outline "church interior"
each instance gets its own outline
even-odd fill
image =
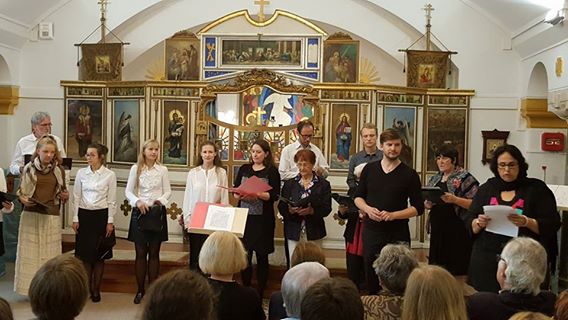
[[[306,118],[314,123],[313,143],[321,149],[330,166],[328,178],[334,193],[346,193],[349,159],[364,147],[359,132],[365,123],[375,123],[379,132],[392,127],[402,134],[404,145],[401,160],[416,171],[424,185],[436,172],[436,147],[448,143],[458,148],[458,162],[482,183],[492,176],[488,162],[494,149],[504,143],[516,145],[528,160],[528,175],[545,181],[556,195],[559,214],[568,218],[568,154],[566,144],[568,129],[568,75],[564,67],[568,49],[568,28],[564,19],[568,12],[568,0],[432,0],[427,2],[375,0],[286,0],[212,0],[205,2],[186,0],[91,1],[85,0],[4,1],[0,5],[0,130],[4,152],[0,153],[0,166],[7,174],[17,140],[30,133],[30,118],[36,110],[50,113],[53,133],[62,139],[68,157],[74,159],[69,181],[72,186],[77,170],[86,166],[83,147],[78,140],[78,123],[89,117],[91,139],[109,146],[108,166],[116,173],[118,185],[115,227],[117,237],[126,238],[132,209],[124,194],[129,171],[146,139],[156,139],[162,145],[160,159],[168,169],[173,194],[167,209],[169,240],[163,247],[164,271],[187,265],[187,236],[179,225],[187,172],[197,164],[200,143],[211,139],[217,146],[231,185],[242,165],[249,162],[251,143],[260,137],[268,141],[277,163],[283,147],[299,139],[295,124]],[[338,216],[336,203],[324,222],[328,233],[322,244],[332,269],[345,274],[343,220]],[[135,292],[134,281],[121,281],[134,255],[129,243],[119,241],[115,264],[110,263],[103,288],[110,292]],[[15,260],[18,214],[4,216],[5,255],[0,263],[3,270]],[[423,255],[429,244],[426,215],[410,219],[411,247]],[[568,226],[563,218],[558,286],[568,288],[568,244]],[[270,255],[270,267],[278,271],[285,268],[282,224],[277,222],[275,237],[276,252]],[[73,249],[72,211],[65,208],[62,227],[64,251]],[[282,272],[269,281],[279,284]],[[8,185],[18,182],[16,177],[8,177]]]

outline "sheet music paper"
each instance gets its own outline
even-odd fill
[[[518,214],[513,208],[509,206],[499,205],[488,205],[483,207],[485,215],[489,216],[492,219],[487,223],[486,231],[494,233],[508,236],[513,237],[517,237],[519,228],[506,218],[510,214]]]
[[[231,231],[233,225],[235,209],[231,207],[223,207],[211,205],[208,208],[208,210],[204,225],[204,228],[207,229],[223,231]]]

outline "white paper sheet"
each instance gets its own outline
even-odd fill
[[[483,207],[485,215],[489,216],[492,219],[487,223],[486,231],[494,233],[508,236],[513,237],[517,237],[519,228],[506,218],[510,214],[519,214],[513,208],[509,206],[499,205],[488,205]]]
[[[235,208],[231,207],[223,207],[211,205],[208,208],[208,210],[204,225],[205,230],[206,229],[224,231],[231,231],[233,224],[235,212]]]

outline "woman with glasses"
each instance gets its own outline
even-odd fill
[[[547,251],[548,261],[548,266],[554,266],[558,250],[556,234],[560,226],[560,218],[558,214],[554,195],[544,182],[538,179],[527,177],[528,165],[519,149],[513,145],[503,145],[495,150],[489,167],[496,177],[490,179],[480,187],[469,209],[466,225],[473,235],[473,241],[472,252],[468,276],[469,283],[478,291],[498,292],[500,288],[495,276],[498,264],[496,258],[511,237],[486,230],[487,226],[491,224],[491,219],[484,211],[484,206],[491,205],[504,205],[512,207],[514,213],[509,214],[507,218],[514,226],[518,227],[518,236],[524,236],[532,238],[540,242]],[[547,280],[543,285],[548,285]]]
[[[430,178],[428,186],[440,188],[444,193],[438,200],[433,198],[434,202],[426,200],[425,207],[430,210],[428,218],[431,236],[430,237],[429,264],[439,265],[443,267],[455,276],[465,280],[467,273],[471,251],[471,240],[466,228],[464,221],[467,215],[467,211],[478,189],[479,183],[470,173],[458,165],[458,152],[454,146],[448,144],[444,144],[436,150],[436,163],[440,172]]]

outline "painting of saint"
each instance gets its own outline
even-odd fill
[[[166,39],[166,72],[167,80],[199,80],[199,51],[196,49],[199,48],[199,40],[192,37],[181,37],[183,38]]]
[[[270,66],[300,66],[302,62],[302,41],[298,40],[276,40],[264,39],[260,40],[256,39],[252,40],[237,40],[227,39],[222,41],[222,65],[229,66],[253,65]]]
[[[427,171],[438,171],[435,156],[438,146],[445,144],[451,144],[456,147],[458,154],[458,164],[463,165],[465,156],[467,121],[467,109],[438,109],[430,108],[427,113],[427,140],[428,145],[427,154]]]
[[[139,103],[137,100],[115,100],[114,103],[113,118],[114,122],[113,129],[113,161],[120,162],[134,163],[137,159],[140,140],[140,126]]]
[[[348,168],[350,157],[357,152],[357,145],[358,111],[357,104],[333,104],[331,108],[331,120],[330,124],[332,129],[330,131],[331,147],[329,159],[331,159],[330,164],[330,169],[343,170],[347,170]]]
[[[103,142],[102,134],[103,130],[103,109],[101,100],[68,100],[66,111],[66,132],[65,139],[67,155],[75,160],[83,161],[88,145],[94,142]]]
[[[436,66],[432,64],[420,64],[418,69],[419,73],[419,82],[420,86],[428,85],[433,84],[433,82],[436,77]]]
[[[167,165],[187,165],[188,161],[188,134],[187,129],[189,105],[187,101],[164,101],[163,114],[163,126],[164,138],[162,152],[162,162]]]
[[[324,63],[323,78],[324,82],[353,83],[358,82],[358,70],[359,48],[359,42],[350,40],[348,41],[326,41],[324,44]]]
[[[385,129],[390,128],[394,129],[398,132],[402,139],[402,148],[400,156],[401,161],[414,169],[415,132],[416,124],[416,107],[411,107],[387,106],[385,109],[383,128]]]

